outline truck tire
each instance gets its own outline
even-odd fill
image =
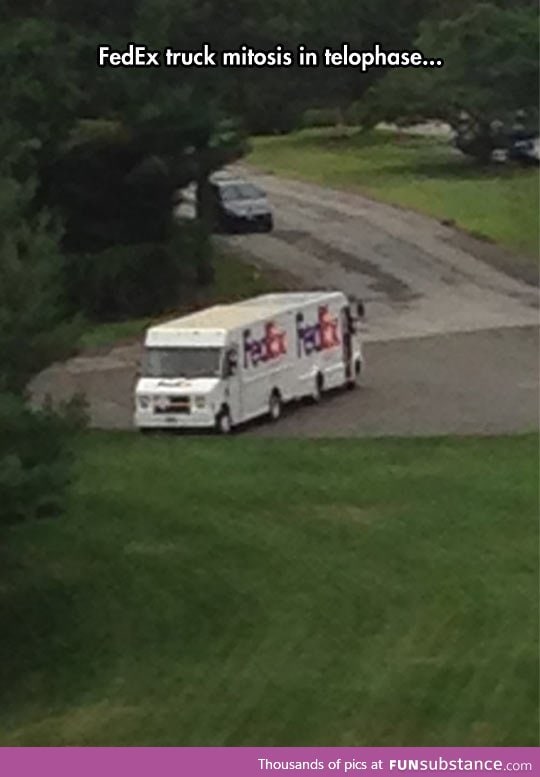
[[[223,407],[216,417],[216,431],[221,435],[228,435],[232,434],[233,429],[232,420],[228,408]]]
[[[324,379],[322,373],[316,373],[313,391],[311,397],[313,403],[316,404],[320,403],[322,401],[324,389]]]
[[[353,390],[358,387],[359,378],[361,373],[361,363],[358,361],[356,361],[354,367],[354,373],[352,378],[348,380],[346,386],[348,390]]]
[[[282,400],[279,392],[277,390],[272,392],[269,402],[269,416],[272,422],[277,422],[281,418],[282,414]]]

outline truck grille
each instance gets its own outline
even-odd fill
[[[167,402],[160,402],[154,405],[154,413],[158,415],[161,414],[169,414],[173,413],[182,414],[189,414],[191,409],[190,396],[177,396],[164,398]]]

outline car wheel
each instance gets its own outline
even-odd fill
[[[281,418],[282,414],[282,401],[279,392],[274,391],[270,397],[269,406],[269,414],[270,418],[273,422],[277,422]]]

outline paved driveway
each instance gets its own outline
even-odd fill
[[[237,252],[244,252],[260,264],[287,271],[304,288],[340,288],[365,300],[368,314],[364,334],[368,369],[361,389],[335,395],[318,407],[301,407],[288,414],[278,425],[256,424],[245,430],[245,434],[268,436],[404,435],[506,433],[538,428],[538,288],[498,270],[503,250],[466,236],[427,217],[372,201],[364,197],[311,185],[248,172],[266,188],[276,210],[276,230],[271,235],[238,235],[224,239]],[[89,397],[93,426],[104,428],[131,428],[131,398],[140,346],[136,344],[117,348],[105,355],[81,357],[43,372],[33,383],[37,401],[48,392],[59,399],[81,390]]]

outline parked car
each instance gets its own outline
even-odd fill
[[[211,179],[212,195],[216,226],[220,231],[231,232],[250,230],[269,232],[273,229],[273,217],[272,210],[265,192],[257,186],[244,180],[216,176]]]
[[[540,161],[540,141],[536,122],[527,122],[527,117],[524,111],[517,111],[512,125],[496,118],[488,125],[481,125],[469,116],[463,115],[457,127],[454,142],[457,148],[466,154],[474,156],[486,162],[490,160],[499,163],[515,162],[524,165],[538,165]]]
[[[233,176],[224,172],[220,172],[213,175],[210,180],[211,194],[211,203],[215,229],[221,232],[254,231],[270,232],[273,228],[273,216],[271,207],[265,192],[257,186],[247,181]],[[178,194],[175,204],[175,214],[182,219],[192,219],[196,217],[196,187],[192,184]]]
[[[508,159],[519,162],[523,164],[536,165],[540,164],[540,137],[532,135],[528,137],[517,137],[512,139],[508,149]]]

